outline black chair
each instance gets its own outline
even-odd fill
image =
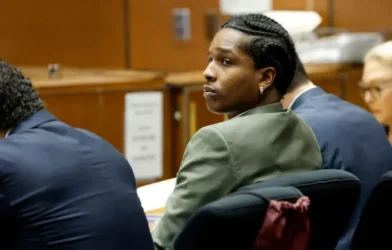
[[[186,224],[183,229],[177,236],[174,242],[174,250],[183,250],[236,249],[245,250],[250,249],[261,226],[270,199],[294,201],[299,197],[298,191],[309,197],[311,201],[310,212],[311,232],[308,250],[333,250],[338,240],[346,226],[360,193],[360,181],[350,173],[338,170],[318,170],[309,172],[301,173],[253,184],[242,188],[233,194],[203,207],[194,214]]]
[[[337,242],[344,232],[354,209],[360,194],[361,188],[360,182],[357,177],[347,172],[341,170],[325,169],[301,173],[278,178],[250,185],[240,189],[242,191],[274,186],[292,186],[298,189],[304,195],[309,197],[311,202],[310,209],[310,226],[311,232],[308,246],[308,250],[331,250],[335,249]]]
[[[268,208],[270,199],[294,202],[301,196],[300,192],[296,189],[292,187],[274,187],[272,188],[266,188],[250,190],[232,194],[219,200],[206,205],[201,208],[189,219],[181,232],[176,237],[174,241],[173,250],[247,250],[252,249],[257,234],[262,225],[267,208]]]
[[[392,248],[390,239],[391,233],[390,228],[392,224],[392,170],[383,175],[378,183],[374,188],[371,193],[362,210],[361,216],[352,241],[351,250],[356,250],[369,249],[373,250],[388,249]]]

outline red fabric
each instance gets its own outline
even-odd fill
[[[308,212],[310,201],[308,197],[300,197],[295,204],[284,201],[279,201],[271,200],[265,216],[263,224],[256,238],[254,245],[253,250],[306,250],[309,237],[310,230]]]

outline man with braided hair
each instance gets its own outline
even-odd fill
[[[206,83],[204,87],[204,95],[208,109],[213,113],[227,114],[230,120],[202,128],[192,137],[187,147],[177,176],[175,189],[167,201],[165,214],[152,233],[156,249],[170,248],[175,235],[179,232],[189,217],[200,207],[225,196],[244,186],[276,177],[321,168],[321,154],[314,135],[309,126],[291,111],[283,110],[280,100],[290,84],[296,68],[296,51],[288,32],[275,21],[261,14],[250,14],[233,17],[223,25],[212,41],[208,53],[208,65],[204,72]]]

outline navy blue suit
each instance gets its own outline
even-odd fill
[[[41,110],[19,123],[6,138],[0,140],[0,220],[1,234],[0,249],[11,250],[39,249],[68,250],[153,250],[153,245],[146,218],[137,195],[134,174],[125,158],[114,148],[101,138],[87,131],[73,128],[59,121],[46,110]]]
[[[369,194],[381,175],[392,169],[392,149],[385,132],[383,128],[370,113],[333,95],[328,94],[320,88],[316,87],[307,91],[298,97],[294,102],[291,108],[310,125],[315,134],[322,152],[323,162],[323,168],[328,168],[345,170],[353,174],[359,178],[362,184],[362,192],[357,206],[350,221],[349,227],[340,241],[336,249],[343,250],[348,250],[350,246],[352,236],[358,221],[361,209]]]

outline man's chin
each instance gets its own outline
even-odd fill
[[[206,104],[208,111],[209,109],[209,112],[216,114],[222,115],[228,113],[224,111],[224,110],[219,107],[213,106],[215,105],[209,105],[207,102],[207,106]]]

